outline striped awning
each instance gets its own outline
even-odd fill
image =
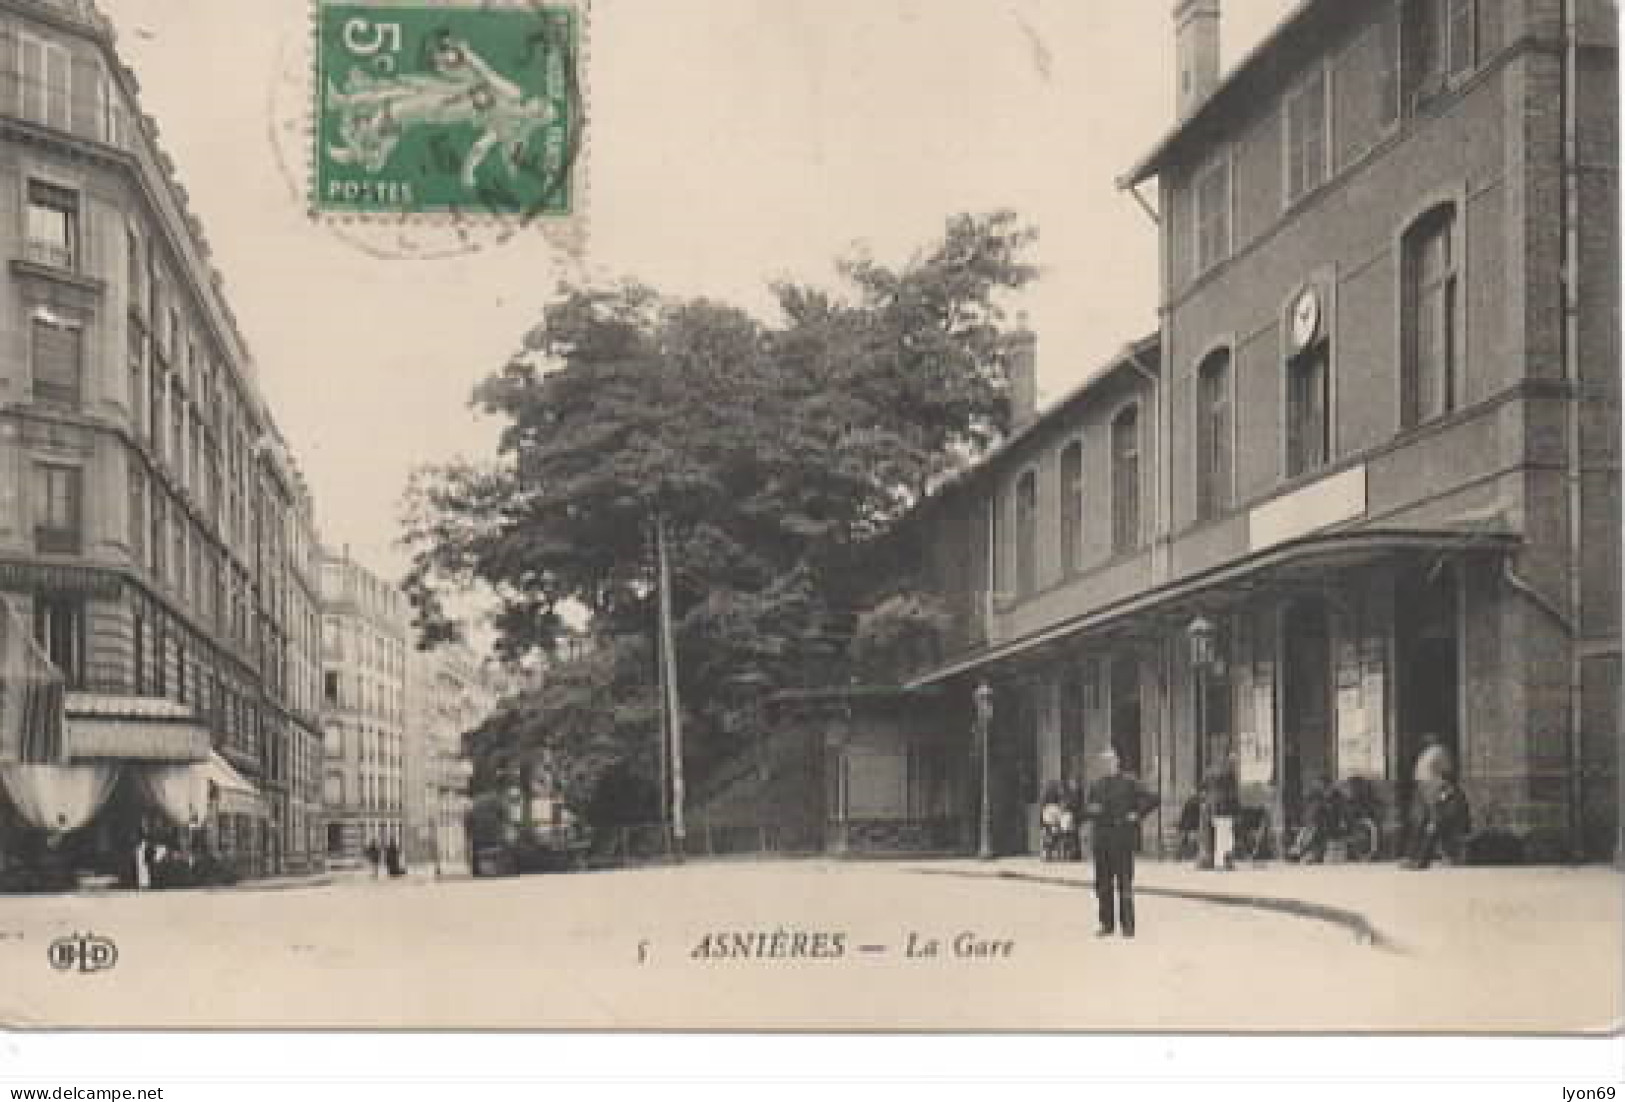
[[[212,753],[201,767],[208,782],[208,797],[212,810],[218,813],[247,815],[263,818],[268,817],[268,810],[263,796],[253,783],[242,777],[228,761],[218,753]]]
[[[63,677],[32,638],[32,633],[6,600],[0,597],[0,763],[54,764],[63,762]]]

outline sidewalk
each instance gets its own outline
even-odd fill
[[[1408,871],[1393,863],[1302,865],[1274,861],[1255,866],[1246,862],[1230,872],[1197,870],[1189,863],[1141,859],[1136,868],[1135,891],[1142,896],[1195,900],[1220,905],[1249,906],[1337,924],[1365,943],[1399,952],[1429,952],[1460,949],[1466,942],[1502,941],[1560,949],[1571,965],[1593,951],[1597,961],[1619,961],[1625,918],[1625,877],[1609,866],[1436,867],[1425,871]],[[909,870],[923,874],[977,876],[1093,889],[1093,866],[1086,862],[1044,862],[1030,856],[992,860],[958,859],[909,863]]]

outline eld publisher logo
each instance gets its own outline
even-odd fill
[[[111,939],[88,933],[82,934],[76,933],[68,936],[59,937],[51,943],[48,949],[48,959],[51,966],[58,971],[77,971],[81,973],[88,973],[111,970],[118,961],[118,949]]]

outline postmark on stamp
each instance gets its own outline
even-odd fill
[[[314,85],[312,206],[316,212],[366,216],[493,215],[527,219],[569,218],[576,210],[576,171],[583,121],[578,64],[581,29],[579,9],[570,4],[520,0],[317,0]]]

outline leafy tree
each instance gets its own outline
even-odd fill
[[[852,615],[868,598],[864,552],[944,474],[968,462],[998,438],[1008,419],[1000,295],[1034,278],[1022,254],[1035,235],[1008,212],[950,219],[943,238],[896,270],[860,254],[843,261],[841,292],[785,283],[774,288],[783,318],[771,326],[716,301],[667,299],[643,284],[564,288],[511,362],[476,388],[475,402],[504,423],[495,461],[418,471],[408,489],[405,542],[414,555],[407,585],[425,642],[457,635],[442,595],[447,589],[480,584],[497,596],[497,647],[511,660],[552,648],[564,627],[561,608],[585,608],[600,649],[587,659],[555,666],[541,687],[513,702],[471,741],[495,764],[504,756],[541,760],[576,792],[615,762],[630,760],[644,777],[654,770],[654,663],[647,645],[654,623],[653,533],[658,524],[668,544],[689,766],[699,773],[730,752],[728,712],[739,704],[728,686],[744,671],[779,688],[844,680]]]

